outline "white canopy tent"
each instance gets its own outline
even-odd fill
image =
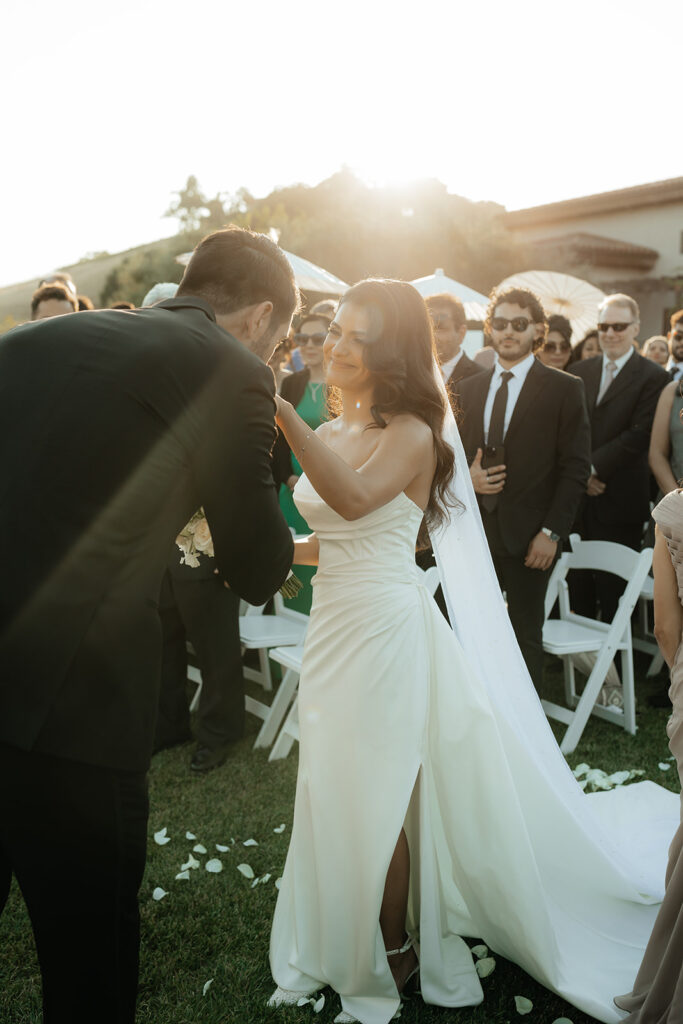
[[[585,280],[568,274],[551,271],[530,270],[506,278],[499,287],[499,289],[517,287],[529,289],[539,297],[547,314],[562,314],[569,320],[573,331],[572,344],[579,342],[586,332],[597,325],[599,306],[605,297],[605,293]]]

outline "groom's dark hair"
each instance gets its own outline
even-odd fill
[[[209,303],[216,314],[223,315],[265,301],[273,302],[273,322],[278,323],[289,319],[299,307],[300,297],[291,266],[283,252],[269,237],[232,225],[205,237],[195,248],[177,291],[177,295],[191,295],[203,298]]]

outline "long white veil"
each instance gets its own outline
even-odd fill
[[[561,869],[563,882],[583,891],[587,871],[596,883],[600,877],[606,892],[647,902],[661,900],[667,848],[677,824],[676,798],[652,783],[635,784],[604,794],[586,796],[578,785],[555,740],[515,638],[492,563],[461,439],[449,403],[443,437],[454,449],[456,469],[451,493],[460,506],[452,510],[447,523],[431,537],[451,623],[470,665],[489,694],[507,759],[512,768],[528,830],[532,836],[538,861],[554,875]],[[571,850],[571,856],[558,863],[558,851]],[[633,761],[638,757],[638,739],[634,739]],[[440,371],[434,368],[441,387],[445,390]]]

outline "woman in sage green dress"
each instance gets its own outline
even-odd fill
[[[683,478],[683,423],[680,418],[683,407],[683,389],[680,381],[673,381],[662,390],[658,402],[652,429],[649,453],[649,463],[662,495],[676,489]]]
[[[280,387],[280,395],[294,406],[299,416],[314,430],[329,418],[327,406],[323,364],[323,344],[331,320],[318,314],[310,314],[302,319],[294,339],[306,368],[284,378]],[[280,505],[289,526],[299,535],[310,534],[311,530],[303,517],[294,504],[292,492],[302,472],[301,466],[292,454],[283,433],[279,433],[273,454],[274,476],[279,488]],[[311,608],[312,594],[311,580],[315,572],[314,567],[297,565],[296,574],[304,585],[296,597],[286,602],[287,606],[308,614]]]

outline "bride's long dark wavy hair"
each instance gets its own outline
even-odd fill
[[[412,285],[402,281],[383,279],[369,279],[357,283],[345,292],[338,305],[352,303],[368,310],[370,325],[368,339],[363,344],[363,363],[370,373],[374,400],[371,410],[375,427],[382,429],[388,425],[385,416],[409,412],[424,421],[432,430],[436,459],[436,466],[423,525],[429,530],[439,526],[444,520],[453,501],[448,499],[448,490],[455,471],[453,450],[442,438],[447,400],[435,377],[436,357],[431,319],[423,298]],[[423,529],[419,541],[424,544],[428,542]],[[330,400],[334,407],[334,394]]]

